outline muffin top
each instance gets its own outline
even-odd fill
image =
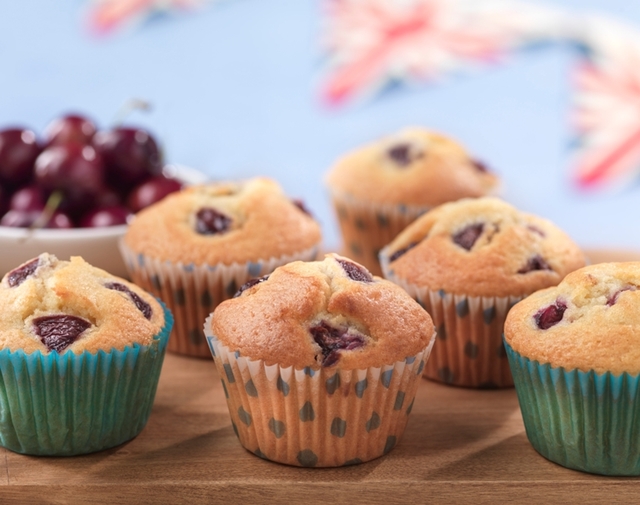
[[[153,258],[188,264],[232,264],[280,257],[308,250],[321,241],[320,227],[302,205],[289,199],[276,182],[265,178],[255,178],[242,182],[228,182],[191,187],[171,195],[138,213],[128,229],[124,239],[125,244],[136,253],[142,253]]]
[[[54,351],[61,353],[71,351],[77,354],[87,351],[94,353],[101,349],[108,352],[113,349],[121,350],[134,343],[148,346],[164,325],[165,321],[163,308],[155,299],[135,285],[92,266],[79,257],[72,257],[70,261],[60,261],[53,255],[45,253],[7,273],[0,283],[0,349],[19,350],[29,353],[40,350],[44,355]]]
[[[508,314],[505,326],[505,338],[515,351],[528,358],[553,367],[563,367],[568,370],[575,369],[586,371],[593,370],[599,373],[610,372],[617,375],[626,372],[633,374],[640,373],[640,270],[640,262],[623,263],[605,263],[588,266],[570,274],[557,286],[537,292],[515,305]]]
[[[419,287],[472,296],[521,296],[558,283],[570,272],[585,265],[584,254],[568,236],[549,221],[520,211],[497,198],[486,197],[477,199],[465,199],[440,206],[424,214],[397,236],[391,244],[381,252],[381,261],[389,261],[388,267],[395,276]]]
[[[384,366],[414,355],[427,346],[434,334],[434,325],[429,315],[404,290],[390,282],[373,276],[362,266],[346,258],[334,254],[326,255],[324,261],[308,262],[293,262],[278,268],[268,276],[251,281],[241,288],[236,297],[220,304],[213,312],[211,331],[224,345],[250,359],[263,360],[268,365],[278,364],[283,367],[314,368],[337,366],[343,369],[359,369]]]
[[[430,207],[467,197],[479,197],[494,192],[499,181],[496,176],[488,172],[484,165],[470,156],[461,145],[443,135],[420,128],[409,128],[349,153],[339,160],[329,172],[326,180],[331,189],[360,200],[384,204],[399,204],[424,207]]]

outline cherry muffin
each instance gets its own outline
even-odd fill
[[[172,321],[171,315],[151,296],[135,285],[88,264],[77,256],[66,262],[45,253],[7,273],[0,283],[0,409],[0,445],[16,452],[39,455],[70,455],[88,453],[112,447],[133,438],[143,429],[151,410]]]
[[[435,336],[432,320],[426,312],[398,286],[372,275],[362,266],[338,255],[327,255],[323,262],[294,262],[276,269],[271,275],[251,281],[241,288],[235,298],[219,305],[205,324],[205,332],[223,384],[233,425],[241,443],[247,450],[265,459],[297,466],[318,467],[350,465],[374,459],[390,451],[402,436],[423,368]]]
[[[486,197],[477,199],[465,199],[438,207],[422,216],[400,234],[380,255],[385,276],[402,286],[424,306],[434,319],[439,334],[432,358],[425,369],[425,377],[454,385],[473,387],[508,387],[513,385],[502,341],[504,320],[510,307],[522,298],[540,289],[558,284],[567,273],[585,265],[585,257],[576,244],[563,232],[547,220],[521,212],[499,199]]]
[[[545,457],[566,467],[605,475],[640,475],[640,428],[637,421],[640,415],[640,262],[626,263],[609,263],[593,265],[569,274],[558,286],[539,291],[519,303],[510,311],[505,324],[505,342],[528,438],[536,450]]]
[[[484,164],[474,159],[455,141],[437,133],[420,128],[410,128],[349,153],[337,162],[328,174],[326,180],[340,224],[346,254],[360,262],[377,275],[381,273],[378,257],[379,250],[392,241],[398,233],[425,211],[443,203],[467,197],[478,197],[493,193],[497,189],[498,178],[489,172]]]
[[[173,336],[169,344],[170,351],[188,355],[206,357],[211,356],[201,330],[204,320],[220,302],[233,296],[239,287],[250,279],[268,274],[278,266],[294,260],[315,260],[321,239],[320,227],[302,204],[288,198],[276,182],[265,178],[256,178],[249,181],[221,183],[192,187],[171,195],[137,214],[120,245],[129,272],[134,282],[163,300],[171,310],[176,320]]]

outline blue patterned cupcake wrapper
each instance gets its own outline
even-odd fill
[[[170,352],[209,359],[210,353],[202,331],[203,322],[219,303],[232,297],[242,285],[250,279],[271,273],[277,267],[296,260],[309,261],[316,259],[318,252],[319,244],[304,251],[276,258],[265,259],[246,263],[236,263],[229,265],[200,265],[177,263],[155,259],[132,251],[121,240],[120,249],[130,275],[135,283],[162,300],[169,307],[175,318],[175,325],[168,348]]]
[[[94,452],[119,445],[138,435],[145,425],[151,412],[166,347],[173,322],[172,314],[163,306],[166,324],[149,345],[134,344],[121,350],[76,353],[70,352],[44,354],[38,351],[28,354],[21,351],[12,352],[7,349],[0,351],[0,445],[15,452],[33,455],[69,456]]]
[[[331,196],[339,223],[343,240],[343,254],[366,266],[374,275],[382,275],[378,257],[379,251],[388,244],[404,229],[421,215],[430,209],[429,207],[364,202],[338,191],[332,191]]]
[[[405,289],[432,317],[438,334],[432,355],[423,373],[426,378],[451,385],[478,388],[497,388],[512,387],[513,383],[502,339],[504,323],[508,310],[523,297],[474,297],[447,293],[441,290],[434,291],[416,286],[396,276],[388,261],[389,251],[387,247],[381,251],[380,256],[384,277]]]
[[[265,459],[291,465],[309,467],[335,467],[365,462],[388,453],[399,441],[404,431],[424,366],[434,341],[416,355],[387,366],[341,372],[334,367],[317,369],[269,366],[258,360],[254,361],[244,357],[226,347],[210,333],[210,317],[205,324],[205,333],[223,385],[234,430],[245,449]]]
[[[627,476],[640,475],[640,375],[586,372],[575,369],[553,368],[549,365],[530,360],[516,352],[505,342],[506,349],[516,388],[527,436],[535,449],[546,458],[568,468],[604,475]]]

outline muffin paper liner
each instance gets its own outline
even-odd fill
[[[640,375],[585,372],[576,369],[568,370],[561,367],[556,368],[529,359],[514,351],[505,341],[505,346],[512,372],[528,439],[536,450],[547,459],[569,468],[597,474],[619,476],[636,476],[640,474]]]
[[[227,401],[234,431],[245,449],[262,458],[285,464],[307,467],[334,467],[362,463],[386,454],[398,443],[403,433],[412,408],[421,373],[434,341],[433,337],[427,347],[415,355],[389,365],[358,370],[340,370],[334,367],[315,370],[308,367],[303,369],[285,368],[246,358],[228,348],[211,334],[210,317],[205,324],[205,333],[220,376]]]
[[[202,323],[220,302],[232,297],[242,285],[252,278],[259,277],[270,273],[278,267],[295,260],[310,261],[315,259],[318,253],[318,245],[301,252],[276,258],[264,259],[242,264],[234,263],[230,265],[200,265],[177,263],[157,259],[133,252],[121,240],[120,249],[133,282],[162,300],[169,308],[175,317],[175,326],[168,347],[169,351],[185,355],[209,358],[210,352],[202,332]]]
[[[378,256],[381,249],[388,244],[403,230],[431,207],[412,206],[392,204],[379,204],[360,201],[342,193],[333,191],[331,195],[333,203],[339,222],[344,245],[344,254],[359,262],[376,275],[382,275]]]
[[[502,339],[504,323],[508,312],[522,297],[475,297],[447,293],[442,290],[434,291],[413,285],[396,276],[389,265],[386,248],[380,256],[385,278],[397,284],[407,291],[432,316],[437,332],[437,337],[431,357],[424,369],[424,376],[429,379],[452,385],[477,388],[497,388],[512,387],[513,383]]]
[[[148,346],[134,344],[121,350],[101,351],[93,354],[86,351],[80,354],[69,352],[44,354],[38,351],[29,354],[19,351],[13,352],[7,349],[0,351],[0,445],[15,452],[33,455],[67,456],[90,453],[113,447],[132,439],[142,431],[151,412],[167,343],[173,322],[171,314],[164,306],[165,325]]]

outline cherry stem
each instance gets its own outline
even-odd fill
[[[121,126],[125,119],[135,110],[139,110],[147,112],[152,110],[151,102],[141,99],[133,98],[128,100],[120,107],[116,113],[113,123],[114,127],[118,127]]]
[[[63,195],[61,191],[54,191],[49,197],[41,213],[38,217],[29,228],[29,230],[44,228],[49,222],[53,215],[60,205],[63,199]]]

